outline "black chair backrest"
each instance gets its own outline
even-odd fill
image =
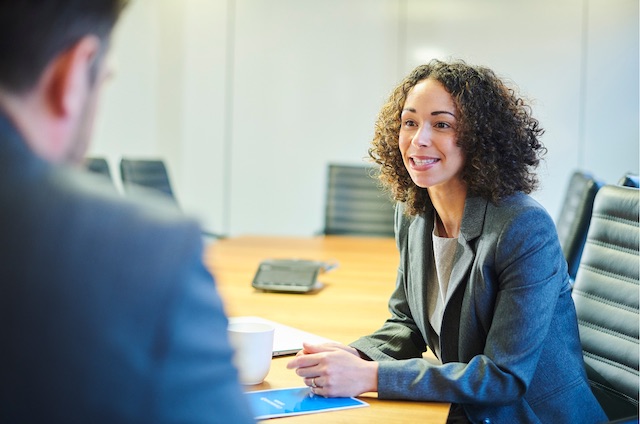
[[[125,191],[129,192],[136,189],[136,187],[143,187],[159,191],[177,202],[174,195],[170,182],[168,172],[164,162],[161,160],[138,160],[122,158],[120,164],[121,177]]]
[[[620,185],[630,187],[640,188],[640,178],[638,174],[633,173],[629,172],[622,177],[618,183],[618,185]]]
[[[330,164],[328,168],[328,181],[326,197],[325,220],[323,233],[329,235],[356,235],[389,237],[394,235],[394,206],[388,195],[382,191],[375,175],[378,171],[377,167],[371,166]]]
[[[110,169],[107,161],[105,158],[97,157],[89,157],[85,159],[85,166],[88,171],[98,174],[108,177],[112,182]]]
[[[565,196],[560,214],[556,222],[557,231],[562,249],[568,265],[569,274],[572,279],[575,279],[576,274],[589,227],[592,209],[595,196],[602,184],[589,174],[583,172],[577,171],[572,174],[567,188],[565,192]]]
[[[588,236],[573,289],[573,296],[578,318],[580,335],[587,374],[594,393],[611,420],[638,414],[639,364],[640,353],[639,346],[640,318],[639,314],[640,260],[639,246],[640,238],[639,216],[640,196],[638,189],[612,185],[607,185],[600,189],[596,197]]]
[[[139,196],[145,195],[140,192],[140,188],[149,189],[159,192],[165,196],[165,199],[169,201],[167,204],[180,210],[177,199],[172,189],[168,172],[164,162],[158,159],[132,159],[122,158],[120,164],[121,177],[123,184],[123,188],[128,195]],[[223,235],[210,231],[202,230],[202,234],[206,237],[211,238],[223,238]]]

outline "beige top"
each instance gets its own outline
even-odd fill
[[[437,286],[432,286],[428,293],[428,314],[430,323],[437,335],[440,336],[443,314],[448,302],[457,286],[449,284],[455,256],[458,244],[458,238],[447,238],[438,236],[437,225],[433,232],[433,250],[435,259],[437,280]],[[436,352],[436,356],[440,357],[440,351]]]

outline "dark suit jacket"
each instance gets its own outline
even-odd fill
[[[212,278],[202,263],[202,242],[198,225],[168,210],[147,208],[121,200],[112,186],[96,187],[102,182],[82,172],[49,165],[32,154],[6,118],[0,115],[0,422],[30,423],[248,423],[253,421],[242,394],[231,359],[232,353],[226,334],[227,321]]]
[[[552,220],[540,205],[524,194],[517,194],[495,205],[480,198],[467,198],[451,282],[461,281],[444,312],[440,342],[442,365],[434,365],[420,357],[428,344],[433,351],[438,339],[428,320],[427,305],[428,280],[435,278],[432,238],[434,215],[432,205],[424,215],[407,217],[400,206],[396,214],[396,235],[400,256],[397,285],[389,304],[392,317],[376,333],[353,342],[353,346],[380,363],[378,380],[380,397],[461,403],[471,422],[520,423],[593,423],[605,421],[606,417],[591,392],[585,375],[576,317],[566,265]]]

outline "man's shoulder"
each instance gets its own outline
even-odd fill
[[[186,280],[192,275],[201,275],[208,280],[202,261],[203,243],[199,226],[178,211],[149,199],[143,202],[130,200],[85,172],[66,168],[52,167],[31,182],[20,183],[25,199],[12,206],[7,222],[0,223],[0,227],[8,231],[7,239],[17,247],[6,251],[0,248],[1,255],[11,259],[16,268],[37,266],[42,271],[36,279],[40,281],[60,281],[58,290],[78,291],[80,287],[92,287],[99,293],[126,292],[131,299],[138,299],[150,309],[157,307],[153,302],[170,291],[184,289]],[[97,305],[105,301],[94,299]]]
[[[95,176],[89,173],[66,168],[59,168],[52,172],[48,183],[53,195],[63,202],[71,202],[71,206],[81,211],[88,209],[94,210],[108,220],[131,221],[141,227],[197,227],[197,223],[181,212],[177,206],[160,195],[156,195],[148,190],[141,190],[135,198],[119,193],[113,185],[99,176]]]
[[[42,240],[51,239],[90,246],[100,243],[112,244],[126,250],[147,249],[156,250],[167,244],[190,244],[193,250],[201,245],[200,228],[196,221],[188,218],[180,211],[158,197],[149,194],[134,200],[118,192],[113,184],[97,176],[78,170],[65,167],[45,166],[37,175],[19,178],[12,182],[10,187],[0,191],[1,200],[11,202],[7,212],[10,220],[18,222],[23,232],[32,232]]]
[[[144,248],[158,249],[167,244],[179,245],[184,243],[201,245],[201,231],[197,222],[187,217],[177,206],[159,195],[155,195],[151,192],[141,193],[133,199],[116,191],[115,187],[103,183],[93,176],[85,173],[66,170],[61,172],[51,184],[62,192],[59,198],[64,199],[68,197],[72,201],[75,212],[86,226],[85,231],[103,233],[108,239],[127,240],[129,245],[137,244]]]

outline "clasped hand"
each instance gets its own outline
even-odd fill
[[[369,361],[361,358],[357,350],[349,346],[336,343],[327,343],[314,345],[304,343],[303,348],[294,359],[287,364],[287,369],[295,369],[296,374],[303,377],[304,383],[311,388],[313,393],[327,397],[346,397],[357,396],[363,393],[377,391],[378,363],[374,361]]]

